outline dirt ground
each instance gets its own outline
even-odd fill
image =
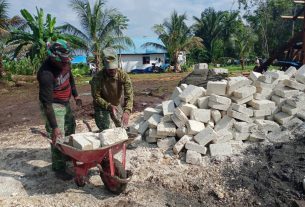
[[[22,207],[43,206],[112,206],[208,206],[305,206],[302,182],[305,175],[305,125],[303,125],[290,135],[289,141],[275,144],[267,143],[252,144],[248,143],[234,149],[235,154],[230,157],[204,157],[202,166],[194,166],[185,163],[185,151],[178,155],[173,155],[172,151],[162,151],[154,145],[143,142],[139,143],[137,149],[127,150],[127,168],[133,171],[133,176],[125,192],[117,196],[110,193],[105,189],[96,168],[91,170],[89,182],[84,188],[77,187],[73,181],[62,181],[56,179],[51,169],[49,143],[39,135],[31,133],[31,128],[37,128],[43,131],[44,127],[40,117],[37,84],[30,84],[20,87],[7,87],[2,84],[0,90],[0,206],[18,206]],[[185,74],[164,74],[164,76],[156,76],[152,78],[140,78],[132,75],[135,91],[135,111],[130,122],[133,122],[145,107],[157,105],[169,97],[173,89]],[[73,105],[77,119],[77,132],[87,132],[86,126],[82,123],[82,119],[88,119],[91,126],[95,127],[91,102],[90,89],[87,83],[78,84],[78,90],[84,102],[84,109],[79,110]]]

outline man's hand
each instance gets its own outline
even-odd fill
[[[56,141],[57,139],[62,137],[62,134],[59,128],[54,128],[52,132],[52,138],[51,136],[52,140],[52,144],[55,145],[56,143]]]
[[[124,128],[127,127],[129,120],[129,113],[128,112],[124,112],[122,116],[122,124]]]
[[[82,101],[79,96],[78,96],[74,98],[75,101],[77,106],[80,108],[82,107]]]
[[[111,113],[116,117],[117,116],[118,108],[117,107],[113,105],[109,105],[107,109],[109,109],[107,110],[111,112],[109,113]]]

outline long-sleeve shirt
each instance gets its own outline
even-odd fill
[[[56,128],[57,126],[56,120],[53,108],[51,103],[57,103],[65,105],[70,101],[71,93],[74,97],[78,96],[73,76],[71,72],[71,67],[68,65],[61,68],[55,67],[49,59],[43,63],[37,74],[37,79],[39,83],[39,99],[42,104],[45,111],[46,116],[52,128]]]
[[[124,112],[131,112],[133,107],[133,89],[131,81],[127,73],[123,71],[118,69],[115,77],[111,77],[106,74],[105,70],[102,70],[92,78],[91,85],[94,106],[99,107],[103,109],[107,109],[110,104],[115,106],[119,106],[123,91],[124,93],[124,99],[123,108]]]

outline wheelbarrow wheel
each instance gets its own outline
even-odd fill
[[[104,160],[102,163],[102,165],[103,173],[100,173],[101,178],[106,188],[111,192],[115,194],[119,194],[123,192],[126,189],[127,183],[121,183],[116,179],[109,176],[111,173],[110,168],[110,164],[109,160]],[[126,179],[127,178],[127,174],[121,162],[116,159],[114,159],[115,176],[116,176],[122,179]]]

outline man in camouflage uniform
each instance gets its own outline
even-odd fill
[[[82,102],[77,93],[73,76],[71,72],[70,61],[70,50],[66,41],[64,40],[57,40],[57,41],[48,46],[48,58],[42,65],[37,74],[37,78],[39,83],[39,97],[41,108],[41,110],[46,122],[46,129],[52,139],[53,144],[51,145],[52,161],[52,168],[55,172],[56,177],[64,180],[68,180],[74,177],[66,172],[66,158],[55,146],[57,139],[76,133],[75,130],[76,125],[74,116],[71,109],[69,101],[72,94],[77,105],[81,107]]]
[[[110,127],[110,118],[112,119],[116,127],[126,127],[128,124],[130,114],[132,110],[133,104],[133,90],[131,81],[127,73],[119,69],[117,56],[116,51],[112,48],[106,48],[103,52],[103,69],[96,74],[91,81],[91,85],[95,115],[95,121],[98,128],[102,131]],[[124,99],[122,107],[121,105],[121,99],[124,91]]]

